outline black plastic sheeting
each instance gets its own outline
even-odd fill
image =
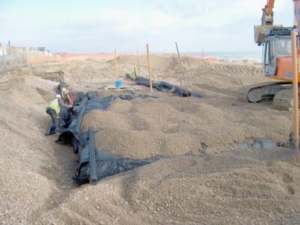
[[[107,110],[112,103],[117,99],[127,100],[131,100],[135,98],[144,98],[149,97],[144,95],[137,95],[133,92],[128,92],[124,94],[105,97],[100,97],[95,93],[91,93],[79,95],[76,101],[72,111],[68,110],[62,110],[63,114],[65,114],[60,116],[64,119],[64,126],[59,127],[59,138],[57,142],[63,144],[69,144],[73,146],[74,153],[79,155],[79,164],[76,170],[75,176],[73,178],[76,183],[80,185],[88,183],[94,183],[106,177],[118,174],[119,173],[131,170],[158,160],[158,157],[144,160],[138,160],[114,156],[96,148],[95,141],[95,134],[96,132],[90,129],[84,132],[81,132],[81,123],[84,117],[84,115],[92,110]]]
[[[161,92],[171,93],[176,95],[180,97],[203,97],[198,93],[192,92],[188,90],[182,88],[176,85],[169,83],[165,81],[156,81],[154,82],[153,83],[153,88]],[[145,78],[141,76],[136,76],[135,79],[131,79],[133,78],[129,76],[126,77],[134,81],[138,85],[149,87],[150,87],[150,83],[149,79]]]
[[[106,153],[103,151],[96,149],[95,144],[95,131],[89,130],[82,134],[80,142],[79,155],[79,165],[75,174],[74,179],[78,185],[89,183],[87,182],[94,183],[106,177],[112,176],[126,171],[132,170],[138,167],[143,166],[150,163],[156,159],[142,160],[135,160],[127,158],[119,158]]]

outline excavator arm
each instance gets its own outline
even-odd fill
[[[267,0],[267,2],[265,6],[262,10],[263,12],[262,16],[261,25],[257,26],[255,26],[255,41],[259,46],[263,44],[265,42],[266,36],[274,27],[274,11],[273,11],[275,3],[275,0]]]
[[[271,25],[272,27],[274,20],[274,14],[273,10],[274,8],[275,0],[267,0],[267,3],[263,9],[262,21],[262,25]]]

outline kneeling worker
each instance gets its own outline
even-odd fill
[[[51,118],[51,125],[48,130],[46,134],[47,135],[52,135],[56,133],[56,131],[58,124],[60,112],[61,108],[60,107],[61,95],[56,95],[56,98],[50,102],[49,106],[47,107],[46,112]]]

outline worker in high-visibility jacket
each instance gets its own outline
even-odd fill
[[[56,95],[56,98],[50,102],[46,110],[46,112],[51,118],[51,124],[46,134],[47,135],[52,135],[56,133],[56,130],[58,125],[59,117],[61,109],[60,103],[61,99],[61,95]]]

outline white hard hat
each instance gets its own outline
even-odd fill
[[[69,93],[68,92],[68,88],[67,90],[64,86],[64,88],[62,88],[62,92],[65,94]]]

